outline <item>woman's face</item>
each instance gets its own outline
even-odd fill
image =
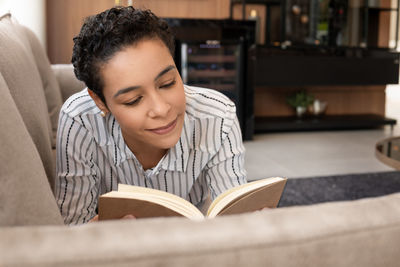
[[[125,141],[133,152],[144,152],[148,149],[168,149],[174,146],[179,140],[184,121],[185,107],[185,96],[183,84],[172,57],[168,49],[163,42],[157,39],[145,39],[116,53],[100,70],[104,83],[103,91],[107,106],[99,107],[112,113],[120,125],[123,136]]]

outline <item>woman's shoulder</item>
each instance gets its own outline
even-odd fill
[[[193,142],[192,147],[210,153],[216,153],[233,127],[236,119],[236,108],[234,103],[225,95],[215,90],[204,88],[189,86],[185,85],[186,101],[186,108],[187,122],[186,129],[190,137],[196,137],[189,141]]]
[[[64,127],[67,123],[72,129],[72,125],[75,125],[74,131],[91,135],[95,140],[95,142],[101,146],[106,144],[110,144],[111,140],[110,133],[115,127],[114,117],[110,114],[105,117],[100,116],[101,111],[100,110],[90,96],[85,87],[85,89],[69,97],[62,106],[59,119],[61,132],[68,131],[69,127]]]
[[[236,113],[236,107],[234,103],[225,95],[215,90],[211,89],[192,86],[185,85],[186,103],[186,112],[190,115],[200,118],[232,118]]]
[[[100,112],[99,108],[96,105],[88,93],[87,88],[86,88],[81,91],[70,96],[64,103],[61,109],[61,111],[71,117],[73,117],[91,114],[99,114]]]

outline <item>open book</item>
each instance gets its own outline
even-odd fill
[[[235,214],[259,210],[266,207],[273,208],[277,206],[283,191],[287,178],[274,177],[260,180],[241,185],[226,191],[220,195],[211,203],[206,216],[196,207],[188,201],[175,195],[163,191],[142,187],[120,184],[118,186],[118,191],[111,191],[100,196],[99,201],[99,220],[118,219],[128,214],[133,214],[136,218],[155,217],[178,216],[184,216],[193,219],[204,219],[205,217],[212,218],[219,215]]]

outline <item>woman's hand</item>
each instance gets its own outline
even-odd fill
[[[124,216],[120,219],[136,219],[136,217],[135,216],[131,214],[128,214]],[[99,216],[97,215],[95,216],[90,220],[89,221],[88,223],[96,222],[99,221]]]
[[[127,214],[129,215],[126,215],[120,219],[135,219],[137,218],[133,215],[131,214]]]
[[[258,210],[254,211],[257,212],[269,210],[271,210],[271,208],[267,207],[263,207],[265,208],[262,208]]]
[[[97,222],[98,220],[98,215],[96,215],[96,216],[92,218],[92,219],[88,221],[88,223]]]

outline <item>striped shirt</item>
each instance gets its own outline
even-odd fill
[[[228,189],[246,182],[246,172],[244,168],[244,149],[235,106],[227,97],[217,91],[185,85],[186,108],[181,136],[176,145],[169,150],[154,168],[144,170],[140,163],[125,143],[118,123],[112,114],[108,113],[104,118],[100,116],[100,111],[89,95],[86,89],[70,97],[64,104],[60,113],[57,141],[57,172],[55,194],[59,208],[66,224],[78,224],[87,222],[96,215],[97,203],[100,195],[113,190],[117,190],[118,183],[147,187],[162,190],[179,196],[198,206],[210,195],[212,199]]]

